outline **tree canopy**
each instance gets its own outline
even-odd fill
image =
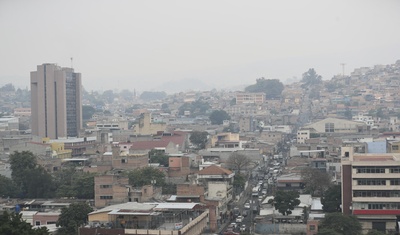
[[[15,88],[13,84],[9,83],[7,84],[6,84],[1,87],[0,86],[0,91],[3,92],[14,92],[15,90]]]
[[[197,146],[198,149],[204,149],[206,146],[208,139],[208,133],[204,131],[203,132],[199,131],[193,131],[190,136],[190,138],[189,138],[191,143]]]
[[[57,234],[64,235],[73,235],[78,234],[78,228],[82,225],[86,224],[88,220],[88,214],[94,210],[86,203],[72,203],[68,207],[62,208],[61,213],[57,222],[57,226],[58,226],[62,227],[59,229]]]
[[[226,163],[229,167],[230,168],[236,170],[240,173],[242,169],[250,165],[252,162],[250,158],[243,154],[238,154],[240,153],[233,152],[229,157]]]
[[[210,104],[202,99],[199,99],[195,101],[190,103],[185,103],[181,106],[179,108],[179,115],[184,115],[185,111],[189,111],[191,117],[195,117],[201,115],[206,115],[207,113],[211,108]]]
[[[223,110],[215,110],[210,114],[209,118],[211,122],[211,124],[216,125],[220,125],[222,124],[224,120],[230,120],[231,118],[227,112]]]
[[[165,155],[164,153],[160,153],[159,151],[153,149],[153,150],[150,151],[149,154],[150,163],[158,163],[163,166],[168,167],[169,165],[169,156]]]
[[[148,101],[155,100],[159,100],[163,99],[168,95],[163,91],[158,92],[156,91],[145,91],[140,95],[140,99]]]
[[[94,199],[94,178],[95,174],[86,172],[78,171],[76,169],[76,165],[71,163],[72,164],[65,165],[62,170],[59,171],[54,174],[55,182],[57,186],[56,193],[57,197],[72,197],[80,199]]]
[[[318,75],[314,69],[315,68],[310,68],[307,72],[303,73],[301,82],[303,83],[302,86],[303,88],[311,86],[318,85],[322,83],[322,76]]]
[[[298,191],[286,191],[278,190],[280,191],[276,191],[274,198],[269,200],[268,203],[272,203],[276,210],[277,210],[283,215],[288,215],[292,214],[292,210],[294,210],[294,208],[300,204],[299,196],[300,196]]]
[[[338,212],[342,209],[340,208],[341,202],[341,186],[339,185],[333,185],[330,187],[324,192],[322,197],[321,198],[321,202],[323,206],[323,211],[326,212],[330,213],[333,212]]]
[[[247,92],[260,92],[265,93],[265,95],[267,99],[280,98],[282,92],[284,88],[284,85],[277,79],[266,79],[263,77],[256,80],[256,84],[251,85],[245,88],[246,93]]]
[[[33,228],[31,224],[27,223],[23,218],[22,220],[22,214],[18,213],[8,213],[7,211],[3,211],[2,215],[0,215],[0,234],[13,235],[48,235],[50,234],[47,228],[45,227],[37,228]]]
[[[96,111],[97,110],[93,107],[89,105],[83,105],[82,108],[82,119],[87,120],[91,119],[93,115]]]
[[[331,185],[331,178],[327,172],[315,168],[307,167],[308,168],[304,168],[301,172],[301,177],[302,179],[305,183],[305,190],[309,192],[312,196],[318,196],[322,195],[327,188]]]
[[[155,185],[158,186],[163,186],[165,183],[165,175],[163,172],[156,168],[152,167],[145,167],[143,168],[138,168],[133,170],[128,173],[129,181],[129,183],[135,187],[140,187],[146,185],[151,185],[152,183],[152,179],[156,181]]]
[[[2,175],[0,175],[0,197],[6,198],[8,197],[12,198],[17,197],[19,193],[18,190],[17,186],[15,184],[11,179],[6,177]]]
[[[44,168],[37,164],[36,156],[32,152],[26,151],[16,152],[10,155],[10,163],[12,172],[11,176],[20,193],[21,193],[20,197],[39,198],[49,198],[54,196],[54,186],[52,177]]]
[[[321,222],[319,226],[319,230],[318,234],[330,234],[353,235],[357,235],[361,234],[361,232],[362,228],[360,223],[357,219],[357,218],[353,216],[343,215],[342,213],[338,212],[336,213],[330,213],[326,214],[324,219]],[[335,233],[327,233],[327,231],[332,231]]]

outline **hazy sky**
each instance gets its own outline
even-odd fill
[[[320,1],[292,0],[260,1],[212,0],[190,1],[153,0],[133,1],[67,0],[61,1],[47,0],[0,0],[0,86],[11,82],[20,87],[29,87],[29,72],[36,70],[36,66],[43,63],[56,63],[64,67],[71,67],[71,56],[75,70],[82,73],[83,85],[88,90],[125,89],[158,90],[164,82],[191,79],[200,80],[209,85],[218,88],[254,83],[257,77],[274,78],[284,80],[295,77],[301,78],[301,74],[312,67],[327,80],[342,71],[341,63],[346,63],[345,71],[349,74],[354,68],[379,64],[391,64],[400,58],[400,0],[372,1],[367,0],[353,1],[346,0]]]

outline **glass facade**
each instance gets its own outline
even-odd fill
[[[78,113],[77,112],[78,103],[77,105],[77,87],[76,74],[71,72],[66,72],[66,104],[67,132],[67,136],[71,137],[75,137],[78,136],[78,132],[77,117]]]

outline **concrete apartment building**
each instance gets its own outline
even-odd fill
[[[138,124],[134,126],[133,131],[135,135],[155,135],[159,132],[164,132],[166,129],[166,123],[158,123],[152,122],[151,114],[149,113],[142,113],[139,118],[139,122]]]
[[[236,104],[260,104],[264,103],[265,99],[265,94],[263,93],[236,93]]]
[[[390,232],[398,231],[398,226],[400,215],[400,154],[393,153],[385,154],[353,154],[349,152],[349,158],[342,158],[342,213],[357,216],[361,223],[364,230],[367,231],[373,229],[384,232]]]
[[[75,73],[72,68],[64,68],[60,67],[55,64],[43,64],[37,66],[37,70],[30,73],[31,89],[31,117],[32,135],[54,139],[61,137],[77,137],[82,126],[81,80],[81,73]]]

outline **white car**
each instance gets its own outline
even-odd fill
[[[245,209],[250,209],[250,203],[245,203],[244,206]]]
[[[241,233],[242,232],[245,232],[246,230],[246,225],[244,224],[242,224],[240,228]]]
[[[236,223],[242,223],[242,222],[244,218],[243,216],[238,216],[236,219]]]

